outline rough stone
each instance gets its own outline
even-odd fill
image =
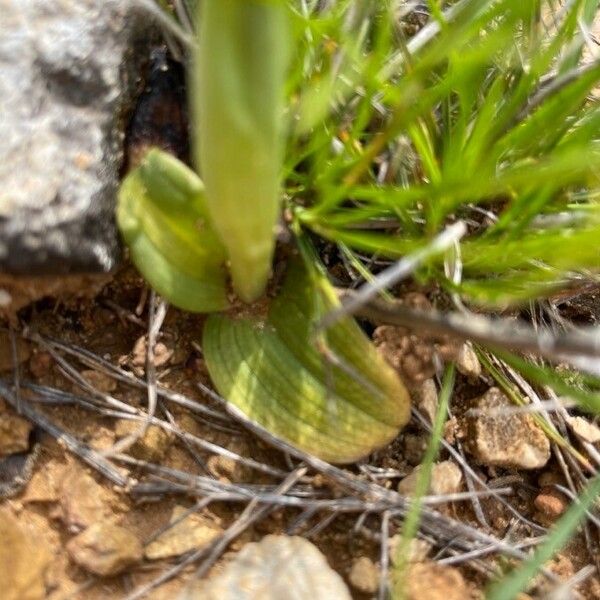
[[[551,487],[544,487],[536,497],[534,501],[534,506],[540,512],[536,515],[539,521],[550,524],[559,518],[566,510],[569,502],[568,498],[557,490]]]
[[[116,390],[117,386],[116,380],[108,375],[92,369],[82,370],[80,374],[89,384],[97,390],[104,393],[110,393]]]
[[[159,462],[165,455],[172,442],[173,435],[161,428],[155,425],[150,425],[142,436],[129,448],[128,452],[136,458],[150,462]],[[124,420],[120,420],[115,429],[115,434],[120,438],[124,438],[139,431],[141,426],[140,421]]]
[[[482,370],[480,362],[473,348],[469,343],[465,343],[459,349],[456,362],[456,366],[459,372],[471,380],[475,380],[479,378]]]
[[[77,532],[105,519],[110,515],[110,500],[109,493],[104,486],[97,483],[86,471],[74,464],[67,471],[60,485],[60,516],[71,532]]]
[[[600,428],[583,417],[570,417],[568,420],[568,424],[577,436],[582,440],[592,444],[600,443]]]
[[[550,443],[544,433],[535,423],[530,414],[497,414],[497,411],[513,406],[505,395],[497,388],[490,388],[484,395],[474,401],[474,407],[477,411],[477,416],[468,418],[468,436],[466,448],[480,463],[489,466],[497,466],[521,469],[535,469],[543,467],[550,459]]]
[[[234,559],[225,568],[222,573],[200,582],[187,590],[178,600],[279,600],[283,598],[289,600],[350,600],[351,596],[346,585],[340,576],[330,568],[321,552],[309,541],[297,536],[268,535],[259,542],[246,544]]]
[[[7,509],[0,509],[0,587],[2,600],[40,600],[46,597],[44,577],[50,558],[46,550],[30,538],[14,516]]]
[[[439,495],[446,495],[455,493],[460,490],[462,482],[462,470],[453,462],[448,460],[433,465],[432,468],[429,488],[426,494]],[[398,486],[398,491],[405,496],[409,496],[414,495],[418,478],[421,471],[422,466],[417,466],[408,476],[401,480]]]
[[[176,524],[160,535],[146,546],[144,553],[147,559],[154,560],[177,556],[192,550],[196,550],[205,546],[211,542],[224,531],[216,520],[200,514],[192,514],[180,520],[187,510],[185,507],[177,506],[173,510],[170,522]]]
[[[32,503],[53,503],[59,501],[59,483],[62,478],[65,466],[60,462],[56,460],[51,460],[40,468],[35,471],[27,485],[24,494],[20,499],[23,504]]]
[[[379,588],[380,573],[377,567],[372,560],[364,556],[353,561],[353,563],[348,578],[351,585],[358,591],[365,594],[374,594]]]
[[[68,542],[67,550],[72,560],[83,568],[91,573],[102,576],[112,576],[122,572],[129,567],[141,561],[142,557],[142,546],[137,537],[127,530],[114,524],[102,522],[94,524]]]
[[[415,600],[463,600],[469,597],[469,590],[460,572],[453,567],[441,565],[430,562],[418,562],[412,564],[406,576],[406,600]]]
[[[426,379],[419,387],[415,395],[415,399],[416,405],[420,412],[424,414],[428,419],[430,423],[433,423],[436,415],[439,401],[436,385],[433,379]]]
[[[439,339],[413,333],[403,327],[384,325],[376,328],[373,334],[373,341],[388,362],[398,371],[409,388],[418,387],[421,383],[435,374],[442,363],[447,360],[456,360],[459,350],[459,345],[454,341],[443,336]],[[414,292],[406,294],[400,301],[411,308],[427,311],[432,309],[431,303],[424,294]]]
[[[119,257],[119,247],[113,214],[121,164],[126,111],[130,105],[141,61],[146,59],[148,45],[155,37],[150,29],[154,24],[136,3],[117,0],[3,0],[1,4],[0,37],[0,179],[0,273],[25,276],[106,273],[114,267]],[[4,306],[17,291],[4,289]],[[35,295],[35,286],[24,295]]]
[[[135,343],[130,356],[125,358],[125,363],[130,365],[136,375],[141,376],[145,373],[147,354],[147,336],[144,335],[138,338]],[[168,347],[164,342],[157,342],[154,347],[154,366],[157,368],[165,367],[170,361],[174,354],[174,349]]]

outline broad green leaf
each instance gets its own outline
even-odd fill
[[[295,263],[290,269],[283,287],[264,319],[212,314],[204,326],[203,347],[206,363],[213,382],[221,395],[240,409],[251,419],[282,439],[309,453],[335,463],[351,463],[390,442],[409,418],[410,404],[408,393],[392,368],[387,364],[355,322],[350,318],[343,320],[328,330],[320,343],[315,343],[314,326],[322,314],[338,304],[332,289],[325,280],[314,281],[299,264]]]
[[[132,261],[151,286],[170,302],[178,307],[195,312],[208,312],[225,309],[228,304],[226,296],[226,272],[223,266],[225,259],[224,250],[210,225],[204,199],[204,188],[200,179],[176,158],[153,148],[139,166],[126,176],[120,188],[117,211],[117,221],[124,239],[129,248]]]

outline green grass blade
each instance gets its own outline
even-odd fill
[[[421,515],[422,499],[427,493],[430,485],[432,468],[438,454],[443,434],[443,428],[446,421],[448,408],[454,387],[455,370],[453,365],[449,365],[444,373],[438,406],[429,441],[420,469],[415,486],[415,491],[407,514],[404,520],[400,542],[397,547],[396,552],[395,566],[393,576],[393,594],[394,600],[400,600],[405,597],[405,579],[408,566],[408,557],[410,544],[418,532]]]
[[[586,511],[590,509],[597,500],[600,494],[600,475],[592,479],[579,497],[578,501],[571,506],[555,525],[543,545],[534,552],[531,558],[518,567],[511,573],[491,586],[486,596],[487,600],[509,600],[517,597],[521,592],[525,592],[535,576],[543,566],[547,562],[555,556],[575,534],[577,528],[585,519]]]

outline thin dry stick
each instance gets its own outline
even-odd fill
[[[21,400],[20,387],[21,389],[20,380],[20,369],[16,336],[12,322],[9,326],[9,334],[11,347],[13,374],[13,385],[17,406],[16,410],[18,414],[21,414],[20,404]]]
[[[358,290],[346,295],[342,299],[342,306],[331,311],[322,318],[316,329],[318,331],[328,328],[344,317],[355,314],[384,290],[389,288],[411,275],[418,267],[431,257],[444,252],[450,248],[467,233],[465,222],[458,221],[446,229],[425,246],[414,252],[405,256],[397,262],[383,271],[361,286]]]
[[[45,416],[32,408],[28,401],[21,400],[21,414],[44,431],[49,434],[88,464],[97,470],[105,477],[117,485],[125,488],[129,486],[130,482],[129,478],[122,475],[112,463],[99,453],[86,446],[72,435],[53,423]],[[0,380],[0,394],[13,408],[17,408],[17,400],[10,387]]]
[[[204,556],[209,554],[196,573],[196,578],[200,578],[220,556],[229,544],[252,524],[267,516],[273,507],[269,506],[256,510],[256,502],[252,499],[242,514],[222,535],[209,546],[198,549],[178,564],[164,572],[157,578],[148,584],[139,588],[127,596],[124,600],[137,600],[143,597],[154,589],[178,575],[185,567],[198,561]],[[296,484],[306,473],[306,467],[299,467],[282,482],[278,488],[278,493],[284,494]]]
[[[30,334],[26,332],[25,337],[37,343],[49,353],[59,366],[64,375],[79,386],[82,389],[87,391],[91,394],[104,402],[109,406],[133,414],[138,414],[138,410],[123,402],[109,395],[98,390],[94,387],[71,365],[59,354],[52,344],[47,343],[42,337],[35,333]]]
[[[153,0],[129,0],[136,4],[150,15],[155,18],[158,24],[182,43],[186,48],[193,48],[195,44],[193,36],[186,31],[179,23],[163,10],[164,9]]]
[[[207,465],[205,460],[200,456],[191,443],[184,437],[180,438],[181,439],[188,452],[202,471],[207,474],[210,473]],[[161,404],[161,409],[162,413],[166,416],[167,420],[171,426],[178,427],[177,423],[173,415],[166,407]]]
[[[45,344],[45,348],[51,348],[55,350],[60,350],[74,357],[87,366],[97,370],[125,384],[141,389],[146,389],[146,383],[131,373],[117,367],[101,357],[86,349],[37,334],[25,333],[24,337],[32,341]],[[231,423],[231,419],[225,414],[211,409],[201,404],[196,400],[158,385],[157,390],[158,397],[187,408],[193,412],[201,414],[223,422]],[[57,356],[63,360],[55,351],[53,357]],[[231,433],[235,433],[236,429],[230,429]]]
[[[173,422],[165,421],[156,417],[152,417],[149,422],[175,435],[185,443],[219,455],[224,456],[248,467],[279,478],[287,476],[287,472],[248,457],[242,456],[226,448],[200,438],[180,428]],[[105,409],[94,404],[79,396],[44,386],[35,385],[24,381],[24,386],[40,395],[31,399],[33,403],[45,398],[49,402],[57,401],[61,403],[74,403],[85,409],[94,411],[105,416],[127,420],[138,420],[142,422],[148,418],[142,410],[139,415],[134,416],[129,413]]]
[[[158,301],[156,294],[153,289],[150,294],[147,340],[146,349],[146,378],[148,405],[147,414],[137,430],[128,435],[103,452],[105,456],[110,457],[124,452],[130,448],[140,439],[144,437],[155,415],[157,401],[156,368],[154,361],[154,351],[157,338],[168,308],[168,303],[163,300]]]
[[[547,600],[570,600],[575,597],[581,597],[575,594],[575,588],[582,584],[588,578],[598,571],[597,567],[590,565],[586,565],[568,580],[557,585],[547,596]]]
[[[401,508],[393,512],[394,515],[406,515],[408,504],[406,499],[396,492],[381,487],[375,484],[359,480],[348,473],[314,456],[301,451],[287,443],[277,438],[261,426],[249,419],[236,407],[205,386],[198,384],[203,391],[216,399],[220,398],[229,413],[241,422],[258,436],[270,444],[295,456],[322,474],[336,481],[345,488],[359,494],[378,500],[387,499]],[[526,558],[525,554],[512,546],[492,536],[426,508],[422,512],[422,527],[424,531],[434,533],[440,537],[453,541],[457,546],[472,548],[472,544],[496,544],[497,551],[521,560]],[[545,569],[544,575],[553,580],[557,578]],[[529,522],[517,512],[518,517],[530,524]],[[530,526],[537,527],[532,522]]]
[[[166,431],[174,434],[182,440],[202,449],[228,458],[253,469],[277,477],[282,477],[287,476],[287,473],[270,465],[258,461],[249,457],[245,457],[217,444],[207,441],[179,428],[179,427],[156,417],[150,417],[150,423],[159,427]],[[132,417],[129,415],[122,415],[122,418],[133,420],[142,420],[147,417],[142,416],[138,417]]]
[[[200,566],[195,574],[196,578],[202,578],[221,555],[230,543],[252,524],[260,520],[268,515],[273,510],[274,506],[267,506],[256,510],[257,506],[257,502],[253,499],[248,505],[240,517],[224,533],[215,543],[208,556]],[[308,469],[304,466],[300,466],[293,471],[277,488],[275,492],[278,496],[287,493],[306,473]]]
[[[308,521],[318,512],[318,507],[314,506],[306,508],[290,523],[286,529],[286,535],[293,535]]]
[[[406,54],[411,57],[421,50],[441,32],[440,24],[437,20],[432,19],[416,34],[410,39],[406,45],[405,51],[400,51],[394,54],[381,71],[380,76],[383,80],[387,80],[392,77],[404,66],[406,59]],[[458,17],[463,10],[471,4],[472,0],[459,0],[444,11],[443,16],[445,22],[449,23]]]
[[[586,356],[597,360],[600,355],[600,337],[598,328],[593,327],[575,332],[555,334],[547,330],[538,331],[525,323],[503,319],[493,320],[480,314],[455,312],[443,313],[434,310],[426,311],[412,308],[398,302],[386,302],[376,299],[370,299],[366,304],[362,304],[355,313],[379,323],[405,327],[409,329],[436,335],[450,335],[458,339],[474,341],[494,347],[530,352],[555,361]],[[356,292],[349,290],[341,290],[340,294],[343,303],[351,303],[356,296]]]
[[[488,545],[475,549],[471,551],[444,558],[440,558],[435,561],[437,564],[446,565],[456,565],[468,562],[475,558],[480,558],[496,552],[494,545]],[[546,536],[538,536],[538,537],[514,543],[515,547],[525,549],[541,544],[546,540]]]
[[[125,321],[129,321],[134,324],[140,327],[145,327],[146,325],[144,321],[135,314],[128,310],[122,307],[115,302],[109,299],[103,299],[101,302],[102,304],[116,313],[122,324],[125,324]]]
[[[477,519],[484,530],[491,531],[491,528],[483,512],[480,501],[477,497],[473,497],[472,501],[472,505]],[[474,478],[471,476],[470,469],[462,468],[463,473],[465,477],[465,481],[469,492],[475,492]],[[456,440],[457,451],[461,458],[461,466],[467,463],[462,444],[460,440]],[[448,412],[449,417],[452,418],[452,412],[449,407]],[[419,414],[422,420],[425,420],[423,415]],[[415,412],[418,412],[415,408]]]
[[[472,505],[477,519],[483,528],[488,531],[492,530],[484,514],[479,498],[475,496],[472,501]],[[464,476],[468,491],[472,493],[476,491],[473,478],[468,470],[463,469]],[[460,454],[462,459],[466,462],[463,448],[461,443],[457,441],[457,449]]]

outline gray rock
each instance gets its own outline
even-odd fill
[[[246,544],[236,557],[225,568],[223,572],[197,584],[182,595],[179,600],[282,600],[350,600],[351,596],[346,585],[340,576],[330,568],[324,556],[311,542],[296,536],[268,535],[259,542]]]
[[[139,61],[147,52],[152,22],[132,2],[123,0],[0,0],[0,224],[0,272],[20,275],[90,273],[107,272],[115,266],[120,254],[113,213],[121,165],[126,110],[131,101]]]

